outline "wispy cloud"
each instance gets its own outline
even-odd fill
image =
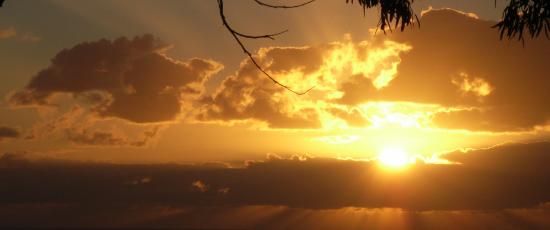
[[[43,39],[39,36],[35,35],[31,33],[22,33],[18,32],[15,28],[12,27],[4,29],[0,29],[0,40],[3,39],[14,39],[18,41],[35,43],[40,41]]]

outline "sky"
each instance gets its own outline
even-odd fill
[[[500,39],[495,26],[507,2],[503,1],[414,1],[413,8],[421,21],[403,31],[377,31],[379,12],[342,1],[320,0],[296,9],[272,9],[250,1],[225,0],[225,14],[232,27],[247,34],[264,34],[289,30],[274,39],[243,39],[245,46],[269,75],[296,91],[312,90],[300,96],[273,83],[254,66],[221,22],[216,1],[192,0],[89,0],[8,0],[0,10],[0,175],[10,189],[0,192],[0,216],[8,217],[5,226],[18,226],[43,213],[62,213],[59,218],[49,214],[29,222],[32,226],[123,227],[130,226],[208,228],[328,228],[346,223],[348,229],[364,226],[423,229],[458,221],[457,229],[499,225],[502,229],[543,228],[549,226],[550,174],[545,164],[550,162],[550,121],[548,64],[550,41],[543,36],[522,41]]]

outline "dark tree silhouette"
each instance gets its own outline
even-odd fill
[[[419,21],[417,16],[414,12],[411,6],[414,0],[356,0],[363,9],[363,13],[366,14],[366,9],[379,6],[380,8],[380,17],[378,27],[385,32],[386,27],[391,30],[391,25],[394,20],[395,22],[395,28],[400,27],[402,32],[406,27],[414,23],[414,18],[418,23]],[[354,0],[346,0],[346,3],[354,3]]]
[[[0,0],[0,6],[1,8],[5,0]]]

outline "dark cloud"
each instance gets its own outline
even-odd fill
[[[76,143],[87,145],[104,145],[111,146],[126,145],[127,141],[124,138],[116,136],[112,132],[96,131],[92,132],[85,130],[81,133],[77,133],[71,132],[68,135],[68,139]]]
[[[480,210],[533,207],[539,204],[550,201],[550,170],[545,164],[550,161],[550,142],[506,145],[486,149],[449,153],[446,158],[459,164],[430,164],[418,163],[401,172],[384,171],[376,162],[369,162],[316,158],[282,158],[272,157],[265,161],[251,161],[243,168],[212,167],[176,165],[126,165],[49,161],[26,161],[11,154],[5,155],[0,159],[0,179],[5,183],[6,189],[0,190],[0,204],[17,203],[116,203],[123,205],[157,204],[202,206],[219,205],[281,205],[299,208],[318,209],[352,207],[379,208],[401,208],[409,210]],[[147,183],[128,183],[148,177]]]
[[[102,117],[115,117],[138,123],[160,122],[173,120],[180,115],[183,105],[192,103],[191,99],[201,94],[204,82],[213,74],[221,69],[221,64],[208,60],[194,58],[184,62],[171,59],[162,52],[169,47],[157,40],[151,35],[144,35],[129,39],[122,37],[112,41],[104,39],[93,42],[85,42],[68,49],[64,49],[53,58],[50,65],[36,74],[24,89],[12,95],[10,99],[13,104],[21,106],[30,105],[47,105],[52,104],[52,96],[57,93],[69,93],[78,98],[86,98],[91,102],[97,103],[94,111]]]
[[[406,101],[433,104],[462,109],[442,112],[435,115],[434,120],[437,125],[448,128],[495,131],[507,131],[528,130],[538,125],[545,125],[550,117],[550,109],[547,105],[550,81],[548,77],[547,65],[550,52],[550,40],[543,38],[526,41],[525,48],[520,41],[499,41],[498,31],[491,28],[496,22],[481,20],[466,14],[448,9],[432,10],[422,15],[422,27],[400,33],[394,33],[384,38],[411,45],[413,49],[401,55],[401,62],[397,69],[396,78],[392,80],[389,86],[379,91],[371,90],[370,82],[358,81],[342,85],[341,90],[345,93],[339,103],[354,104],[362,102],[382,100],[387,101]]]
[[[550,142],[537,142],[539,143],[521,144],[508,144],[484,149],[465,151],[457,151],[446,154],[443,157],[453,162],[459,163],[470,167],[495,171],[507,172],[511,174],[520,175],[524,172],[528,174],[545,167],[546,163],[550,161]]]
[[[332,229],[336,226],[366,226],[387,226],[392,229],[429,229],[462,219],[448,229],[483,229],[488,226],[504,226],[498,229],[545,229],[548,225],[550,190],[550,171],[546,165],[550,160],[550,142],[527,144],[510,144],[484,149],[449,153],[444,157],[458,164],[443,165],[417,164],[401,172],[384,171],[376,163],[330,159],[295,157],[291,158],[271,157],[264,161],[251,161],[243,168],[230,168],[223,166],[165,164],[161,165],[124,165],[29,159],[19,154],[7,153],[0,157],[0,178],[5,186],[0,192],[0,226],[82,226],[199,227],[210,227],[310,229]],[[382,217],[391,217],[392,221],[381,225]],[[363,222],[349,217],[363,216]],[[303,220],[288,225],[291,220]],[[310,216],[307,220],[299,217]],[[325,224],[314,225],[320,221]]]
[[[110,131],[97,130],[87,129],[73,130],[69,129],[66,130],[66,136],[68,140],[78,145],[99,146],[125,146],[142,147],[146,146],[154,138],[155,138],[159,131],[159,126],[154,128],[143,132],[140,139],[132,140],[128,137],[123,134],[118,134],[114,132]]]
[[[13,37],[17,35],[17,31],[12,27],[13,28],[8,28],[0,29],[0,39],[5,39]]]
[[[11,26],[10,28],[6,28],[0,29],[0,39],[5,39],[14,38],[22,42],[37,42],[41,41],[42,38],[36,35],[29,33],[21,33]]]
[[[0,141],[7,138],[17,138],[21,135],[19,131],[16,129],[11,127],[1,126],[0,127]]]
[[[53,117],[55,118],[35,123],[32,128],[26,131],[24,135],[25,139],[29,140],[46,139],[44,138],[52,139],[59,138],[64,139],[78,146],[90,147],[91,146],[100,146],[121,147],[125,146],[138,147],[146,147],[155,140],[160,135],[163,125],[155,125],[151,124],[145,125],[137,125],[114,123],[116,126],[110,129],[105,128],[105,124],[102,124],[94,115],[90,114],[88,109],[84,106],[75,105],[65,113]],[[91,93],[80,96],[79,100],[86,101],[95,101],[98,94]]]

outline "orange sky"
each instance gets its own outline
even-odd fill
[[[548,62],[550,51],[550,39],[543,37],[523,41],[500,40],[498,30],[491,28],[499,19],[505,3],[498,1],[442,0],[415,0],[413,7],[421,23],[400,31],[376,31],[377,9],[363,12],[360,6],[332,0],[319,0],[297,9],[269,9],[253,1],[225,0],[225,13],[231,26],[245,33],[258,34],[289,30],[277,39],[242,40],[260,65],[271,77],[297,91],[312,90],[300,96],[272,82],[247,58],[220,20],[215,0],[174,0],[6,0],[0,13],[0,227],[152,228],[251,229],[549,229],[550,223],[550,122]],[[291,0],[287,4],[303,2]]]
[[[3,83],[0,90],[5,96],[0,113],[1,125],[13,135],[6,134],[0,143],[4,151],[59,158],[124,162],[163,162],[226,161],[264,158],[266,154],[290,154],[371,160],[386,148],[402,148],[412,157],[432,158],[455,149],[488,147],[507,142],[546,140],[550,113],[545,107],[545,58],[549,51],[548,41],[543,39],[528,41],[525,48],[518,42],[499,41],[497,32],[490,28],[503,6],[491,7],[466,1],[421,2],[415,5],[423,26],[385,35],[374,32],[376,12],[370,12],[363,18],[359,9],[339,3],[320,1],[302,9],[275,11],[240,2],[226,5],[228,16],[236,28],[261,33],[289,27],[289,32],[275,41],[246,41],[265,68],[278,80],[299,90],[315,87],[308,95],[297,96],[275,85],[250,64],[220,24],[214,3],[201,1],[131,4],[124,1],[102,1],[91,3],[55,0],[37,3],[45,10],[37,12],[35,18],[44,17],[60,26],[43,25],[38,22],[20,19],[21,12],[29,11],[28,2],[11,2],[9,10],[0,14],[1,48],[9,51],[2,54]],[[458,10],[432,10],[451,6]],[[515,67],[530,65],[528,70]],[[266,14],[261,18],[255,17],[256,13]]]

